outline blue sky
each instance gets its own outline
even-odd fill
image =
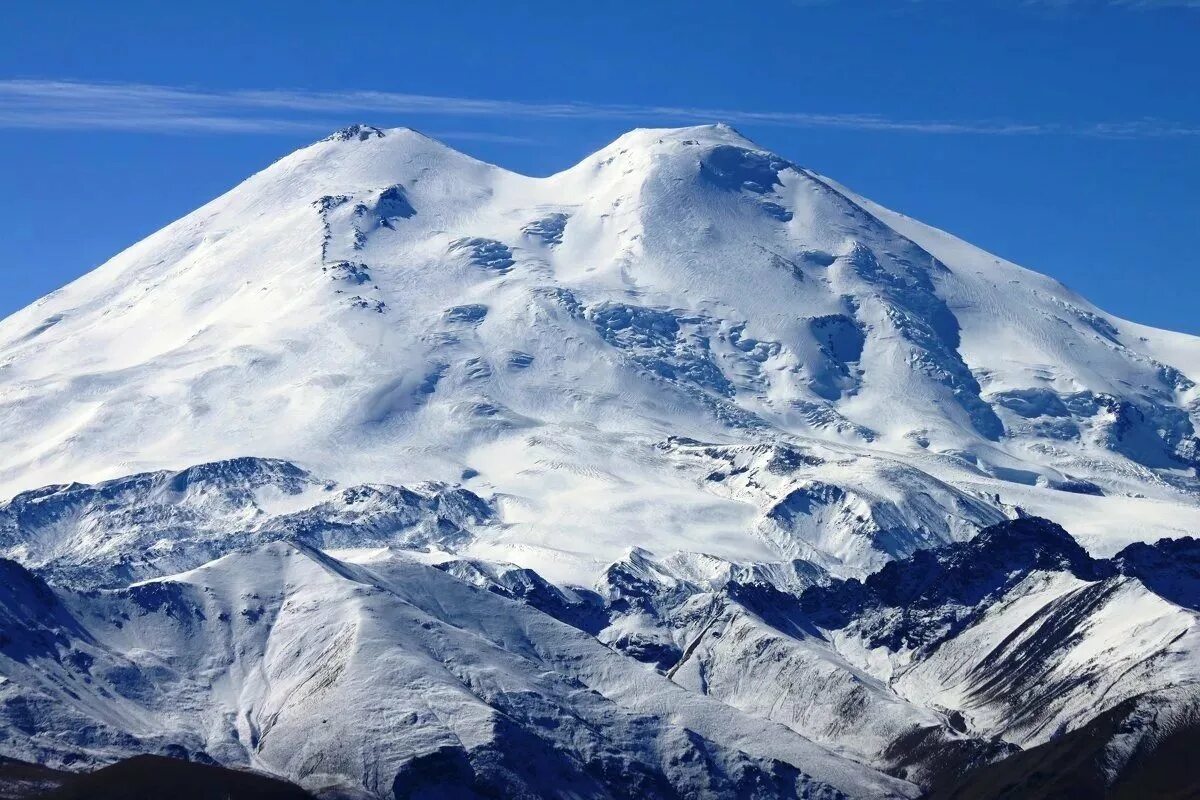
[[[568,166],[631,127],[727,120],[755,141],[881,202],[1067,283],[1112,313],[1151,324],[1200,334],[1200,268],[1192,242],[1200,224],[1200,0],[711,0],[707,2],[400,2],[371,4],[91,2],[6,3],[0,35],[0,278],[0,316],[16,310],[223,191],[277,158],[351,121],[416,127],[478,157],[530,174],[548,174]]]

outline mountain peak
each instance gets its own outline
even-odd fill
[[[762,149],[756,144],[747,138],[731,125],[721,122],[688,126],[652,128],[654,127],[635,128],[617,138],[608,146],[650,146],[663,143],[734,144],[754,149]]]
[[[701,125],[669,128],[635,128],[618,137],[609,144],[587,157],[568,172],[584,168],[607,164],[619,160],[624,161],[632,157],[651,157],[661,155],[707,152],[719,147],[731,147],[746,151],[767,152],[725,122]]]
[[[322,141],[337,141],[341,142],[357,140],[360,141],[365,141],[371,138],[383,138],[385,135],[384,131],[376,127],[363,124],[356,123],[338,130],[321,140]]]
[[[485,167],[488,171],[503,172],[500,168],[487,164],[417,130],[407,127],[384,128],[358,123],[347,126],[290,153],[232,189],[213,203],[245,198],[250,204],[280,206],[309,195],[311,200],[327,194],[343,194],[349,189],[382,188],[399,183],[415,172],[443,171],[449,173],[457,169]]]

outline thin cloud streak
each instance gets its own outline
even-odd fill
[[[1044,9],[1067,12],[1072,11],[1078,12],[1106,8],[1122,10],[1149,12],[1177,9],[1200,9],[1200,0],[993,0],[991,5],[1001,8],[1010,8],[1035,10]],[[890,4],[893,9],[921,9],[940,4],[944,6],[956,4],[968,6],[980,0],[893,0]],[[790,0],[791,5],[802,8],[806,8],[846,4],[853,0]]]
[[[286,119],[256,118],[242,118],[214,115],[198,116],[186,114],[156,114],[148,113],[130,114],[120,111],[79,110],[10,110],[0,106],[0,128],[43,130],[96,130],[163,133],[237,133],[241,134],[298,133],[317,133],[334,129],[337,125]]]
[[[1033,6],[1039,5],[1063,8],[1103,5],[1136,10],[1150,10],[1180,8],[1200,8],[1200,0],[1024,0],[1025,4]]]
[[[333,130],[346,115],[561,120],[618,120],[648,124],[712,122],[866,131],[972,135],[1057,135],[1128,139],[1200,136],[1200,126],[1153,119],[1068,124],[991,120],[908,120],[872,114],[844,114],[573,102],[539,103],[370,91],[323,92],[296,90],[249,90],[215,91],[162,85],[90,83],[73,81],[0,79],[0,127],[36,129],[91,129],[169,133],[305,133]],[[533,143],[524,137],[486,132],[456,131],[442,134],[445,138],[518,144]]]

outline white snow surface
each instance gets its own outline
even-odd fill
[[[898,516],[921,525],[920,541],[962,538],[987,515],[929,526],[944,503],[1030,506],[1077,531],[1099,551],[1158,536],[1171,519],[1199,520],[1195,473],[1200,341],[1113,318],[1059,284],[873,204],[815,173],[759,148],[725,125],[633,131],[563,173],[535,179],[479,162],[411,130],[356,128],[298,151],[0,324],[0,493],[248,455],[286,459],[344,484],[460,481],[477,493],[496,498],[507,526],[476,544],[478,556],[528,565],[559,582],[586,583],[633,543],[656,552],[701,551],[743,562],[791,557],[790,545],[762,532],[760,502],[738,491],[717,491],[661,444],[672,436],[731,446],[786,441],[835,450],[842,465],[864,464],[850,516],[877,516],[881,496],[898,491],[877,465],[891,463],[938,491],[923,511],[901,501]],[[888,543],[869,547],[832,525],[790,536],[836,571],[854,575],[892,557]],[[1060,491],[1084,485],[1105,498]],[[844,474],[811,479],[844,486]]]

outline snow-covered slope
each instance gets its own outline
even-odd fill
[[[376,484],[342,488],[332,481],[323,481],[288,462],[243,458],[194,466],[181,471],[139,474],[94,485],[70,484],[21,493],[0,508],[0,555],[16,559],[55,581],[81,587],[121,587],[140,580],[186,571],[237,549],[283,538],[323,549],[381,547],[436,549],[458,547],[495,523],[495,512],[484,500],[464,489],[429,483],[410,488]]]
[[[563,173],[534,179],[474,160],[410,130],[354,126],[299,151],[0,324],[0,496],[3,617],[0,621],[0,755],[82,763],[150,752],[184,752],[279,773],[313,789],[396,797],[449,775],[460,789],[571,796],[911,796],[957,773],[1077,730],[1136,694],[1196,683],[1200,556],[1190,536],[1200,529],[1200,340],[1115,319],[1061,285],[882,207],[719,126],[633,131]]]
[[[534,796],[915,797],[918,788],[881,770],[926,787],[1090,724],[1098,716],[1145,692],[1200,685],[1200,543],[1192,539],[1131,546],[1114,560],[1093,560],[1060,527],[1025,518],[988,527],[979,537],[893,562],[863,582],[832,580],[808,563],[740,565],[683,555],[656,562],[641,550],[610,566],[594,591],[558,589],[528,570],[450,559],[433,567],[420,554],[366,549],[343,561],[301,544],[275,542],[239,551],[182,575],[100,592],[55,590],[14,562],[0,560],[0,747],[11,757],[58,765],[94,763],[148,750],[273,771],[317,792],[350,791],[391,798],[440,781],[487,792],[529,792]]]
[[[819,439],[847,460],[857,453],[891,458],[975,497],[1024,505],[1068,524],[1079,505],[1083,536],[1119,537],[1112,551],[1138,534],[1104,521],[1186,514],[1195,521],[1199,347],[1194,339],[1145,329],[1108,316],[1062,286],[883,209],[719,126],[632,132],[565,172],[536,180],[481,163],[411,131],[358,126],[302,149],[86,276],[0,323],[0,484],[12,493],[50,483],[91,481],[248,455],[286,459],[343,484],[460,481],[480,495],[497,494],[508,533],[481,545],[480,555],[526,563],[557,579],[588,581],[632,541],[661,550],[702,549],[731,559],[769,559],[816,544],[854,573],[880,562],[852,539],[758,536],[755,505],[698,483],[661,444],[672,436],[733,445]],[[908,508],[900,516],[923,525],[917,540],[954,538],[978,527],[927,530],[927,513]],[[870,490],[856,499],[876,517]]]
[[[784,729],[677,685],[546,615],[407,559],[390,559],[365,567],[344,563],[313,550],[277,543],[227,557],[186,575],[101,594],[56,593],[13,562],[0,562],[5,572],[0,613],[23,621],[22,630],[0,646],[3,746],[30,759],[52,763],[168,747],[277,772],[317,791],[338,787],[387,796],[445,783],[486,796],[663,797],[710,795],[734,797],[913,797],[913,787],[845,760]]]
[[[658,664],[676,682],[788,727],[851,757],[925,784],[939,773],[984,762],[1084,725],[1098,714],[1139,693],[1200,682],[1200,541],[1188,539],[1131,546],[1110,560],[1092,559],[1062,528],[1041,519],[1020,519],[989,527],[972,541],[919,552],[860,580],[826,580],[810,568],[804,580],[777,565],[723,569],[678,557],[656,562],[637,552],[609,568],[599,588],[608,617],[597,637],[633,657]],[[527,601],[559,614],[535,597]],[[589,619],[574,609],[566,618]]]

